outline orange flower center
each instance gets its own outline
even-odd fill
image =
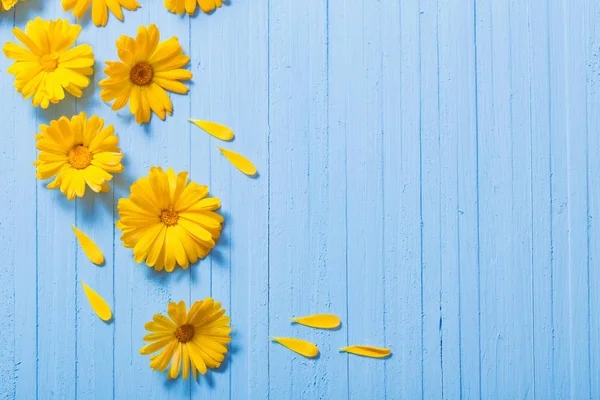
[[[72,167],[76,169],[85,169],[90,165],[93,158],[93,154],[88,150],[88,148],[82,145],[75,145],[69,152],[68,156],[68,160]]]
[[[154,75],[154,72],[150,64],[146,62],[139,62],[131,69],[130,74],[130,79],[134,84],[142,86],[147,85],[151,82]]]
[[[167,209],[165,209],[161,211],[160,217],[162,222],[166,225],[168,226],[172,226],[177,224],[179,218],[178,213],[171,208]]]
[[[192,325],[188,324],[184,324],[176,329],[175,334],[176,338],[182,343],[185,343],[193,339],[194,333],[194,328]]]
[[[58,66],[58,62],[59,54],[55,52],[54,53],[48,54],[45,55],[40,58],[40,63],[43,70],[47,72],[51,72],[55,71]]]

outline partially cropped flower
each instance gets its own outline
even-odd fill
[[[46,109],[50,103],[57,103],[65,97],[65,91],[76,97],[81,97],[83,88],[87,87],[91,80],[86,76],[93,75],[94,58],[91,45],[83,44],[69,49],[75,42],[81,30],[81,26],[72,24],[65,20],[48,21],[37,18],[27,23],[25,32],[15,27],[12,32],[25,47],[8,41],[3,48],[5,56],[16,61],[6,70],[16,77],[15,86],[18,92],[26,99],[33,97],[32,104]]]
[[[162,351],[151,357],[150,367],[155,370],[165,371],[169,366],[168,379],[176,379],[180,373],[185,381],[188,377],[191,368],[194,379],[197,379],[197,371],[204,375],[208,369],[218,368],[223,361],[228,350],[226,346],[231,341],[230,334],[230,317],[224,315],[226,310],[221,307],[221,303],[214,301],[211,297],[204,300],[195,302],[186,313],[186,305],[182,300],[178,303],[170,302],[168,306],[168,317],[161,314],[154,315],[153,320],[145,324],[145,329],[151,332],[142,339],[150,343],[139,350],[142,355],[147,355]]]
[[[194,14],[197,5],[199,5],[201,10],[205,13],[209,13],[222,6],[223,2],[222,0],[165,0],[164,5],[170,12],[178,14],[182,14],[186,12],[190,15]]]
[[[19,0],[4,0],[0,0],[0,12],[8,11],[9,10],[13,8],[19,1]],[[24,0],[20,0],[21,1],[26,1]]]
[[[36,178],[43,180],[54,177],[53,181],[46,186],[50,189],[58,188],[70,201],[76,197],[84,197],[86,185],[95,192],[106,192],[111,190],[106,182],[112,180],[112,173],[123,172],[121,161],[123,157],[118,146],[118,138],[114,134],[114,127],[110,125],[104,128],[104,121],[95,115],[87,119],[87,115],[83,112],[69,119],[65,117],[51,121],[49,126],[41,125],[41,133],[36,135],[36,146],[40,151],[38,158],[34,163],[37,168]]]
[[[82,18],[83,14],[92,6],[92,20],[96,26],[106,26],[108,19],[108,11],[110,10],[119,20],[123,21],[123,17],[122,8],[125,8],[126,10],[133,11],[140,7],[140,4],[135,0],[62,0],[62,6],[65,11],[73,10],[72,14],[78,18],[78,20]]]
[[[138,124],[150,122],[151,111],[164,120],[167,114],[172,115],[172,104],[166,90],[182,94],[188,93],[188,88],[179,81],[192,79],[192,72],[180,68],[189,63],[189,57],[185,55],[175,36],[159,44],[160,32],[153,23],[147,28],[143,26],[139,28],[136,39],[123,35],[117,40],[117,49],[121,62],[106,61],[107,66],[104,72],[108,75],[108,79],[100,80],[99,85],[102,89],[100,94],[104,102],[114,101],[111,109],[118,110],[122,108],[129,102],[130,111],[135,117]]]
[[[168,272],[172,272],[177,264],[185,269],[207,255],[215,245],[221,233],[223,217],[213,211],[220,207],[220,200],[216,198],[208,198],[208,187],[191,182],[188,185],[188,172],[182,172],[177,175],[172,169],[167,169],[166,174],[160,167],[152,167],[148,177],[143,177],[132,184],[130,197],[119,199],[118,206],[120,219],[115,225],[124,232],[121,238],[126,248],[133,248],[134,259],[138,263],[145,261],[147,265],[159,271],[164,269]]]

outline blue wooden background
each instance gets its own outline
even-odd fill
[[[125,13],[124,24],[111,15],[107,28],[96,28],[86,15],[79,42],[92,44],[97,61],[94,82],[79,100],[69,99],[47,110],[35,109],[15,92],[7,58],[0,56],[0,256],[0,397],[24,399],[180,399],[413,399],[420,398],[579,399],[600,397],[600,90],[600,2],[596,0],[234,0],[210,16],[181,17],[167,13],[160,0],[143,0],[141,10]],[[213,196],[220,197],[227,225],[213,255],[186,272],[158,273],[134,262],[114,226],[116,202],[153,165],[191,171],[192,180],[209,185]],[[173,95],[174,115],[163,122],[154,117],[148,126],[138,126],[126,109],[115,114],[100,100],[97,82],[103,78],[103,60],[116,60],[115,40],[122,34],[135,35],[138,25],[156,23],[165,39],[176,34],[191,61],[194,78],[188,96]],[[35,179],[35,134],[40,124],[82,111],[97,114],[116,126],[125,156],[126,172],[116,177],[112,192],[71,202]],[[222,301],[232,319],[233,339],[227,363],[198,382],[171,381],[149,369],[149,359],[139,355],[145,322],[166,309],[168,300],[197,300],[210,295]],[[216,140],[186,122],[188,117],[221,122],[233,128],[237,139],[226,147],[251,157],[261,173],[257,180],[244,177],[219,154]],[[0,42],[12,40],[12,26],[23,27],[33,16],[73,18],[62,11],[58,0],[31,0],[0,16]],[[289,317],[329,311],[342,317],[342,329],[330,332],[290,325]],[[316,342],[321,357],[310,361],[268,341],[268,335],[299,337]],[[104,296],[113,308],[115,320],[107,325],[93,315],[78,282],[80,278]],[[102,268],[91,265],[75,241],[70,223],[90,234],[104,250],[107,262]],[[337,353],[347,343],[390,347],[394,353],[388,360],[373,360]]]

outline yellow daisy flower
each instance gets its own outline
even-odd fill
[[[86,113],[82,113],[69,119],[65,117],[51,121],[49,126],[41,124],[40,131],[36,136],[36,148],[41,151],[38,155],[38,160],[33,163],[37,168],[36,177],[41,180],[56,177],[53,181],[46,186],[50,189],[58,188],[70,200],[84,195],[86,184],[95,192],[109,191],[109,187],[106,182],[112,180],[112,173],[123,172],[121,161],[123,157],[118,146],[118,138],[114,134],[114,127],[110,125],[104,128],[104,120],[94,115],[87,119]]]
[[[62,6],[64,11],[74,10],[71,13],[78,18],[78,20],[82,18],[83,15],[89,8],[92,4],[92,20],[96,26],[105,26],[108,19],[108,13],[109,9],[120,21],[123,21],[122,7],[130,11],[134,11],[141,6],[136,0],[62,0]]]
[[[177,175],[172,169],[167,169],[166,174],[160,167],[151,167],[148,177],[143,177],[132,184],[130,197],[119,199],[118,206],[120,219],[115,225],[124,232],[121,238],[126,248],[133,248],[134,259],[138,264],[145,260],[147,265],[159,271],[164,268],[167,272],[172,272],[177,264],[185,269],[207,255],[215,245],[221,233],[224,218],[213,210],[220,208],[220,200],[216,198],[208,198],[208,187],[191,182],[188,184],[188,172],[182,172]]]
[[[197,3],[200,7],[204,13],[209,13],[222,6],[223,2],[222,0],[165,0],[164,5],[170,12],[178,14],[182,14],[186,12],[190,15],[194,15]]]
[[[0,0],[0,12],[8,11],[9,10],[13,8],[19,1],[19,0],[4,0]],[[21,1],[26,1],[24,0],[20,0]]]
[[[177,304],[171,301],[168,306],[168,312],[169,318],[161,314],[154,315],[153,321],[145,324],[145,329],[151,332],[142,339],[151,343],[139,349],[142,355],[148,355],[163,350],[159,353],[151,357],[150,368],[163,372],[170,364],[168,375],[169,379],[175,379],[179,376],[180,370],[184,380],[188,379],[190,366],[195,380],[197,377],[197,370],[204,374],[210,369],[217,368],[221,365],[228,350],[226,346],[231,340],[229,333],[231,332],[230,317],[224,315],[226,310],[221,308],[221,303],[215,301],[211,298],[207,298],[203,301],[196,301],[186,313],[186,305],[182,300]]]
[[[76,97],[81,97],[83,88],[89,85],[90,79],[86,76],[93,75],[94,58],[91,46],[85,44],[69,49],[75,42],[81,30],[81,26],[71,24],[65,20],[48,21],[37,18],[27,23],[25,32],[15,27],[12,32],[25,47],[8,41],[3,48],[6,57],[16,61],[6,70],[16,77],[15,86],[18,92],[26,99],[33,96],[32,105],[47,108],[50,103],[57,103],[65,97],[64,90]]]
[[[112,106],[112,110],[119,110],[129,102],[130,112],[135,115],[137,123],[145,123],[150,121],[151,111],[165,120],[165,112],[172,115],[172,103],[165,90],[183,94],[188,93],[188,88],[179,81],[192,79],[192,72],[181,68],[189,62],[189,57],[183,54],[177,38],[173,37],[159,44],[160,32],[153,23],[147,28],[143,26],[139,27],[136,39],[123,35],[117,40],[118,55],[122,62],[106,61],[107,66],[104,72],[110,77],[99,82],[99,86],[103,89],[100,94],[105,103],[115,100]]]

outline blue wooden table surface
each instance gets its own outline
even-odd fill
[[[95,77],[81,99],[69,98],[47,110],[35,109],[14,90],[8,59],[0,56],[0,255],[0,399],[193,399],[479,399],[579,399],[600,397],[600,93],[600,2],[596,0],[251,0],[234,0],[211,15],[179,16],[168,13],[160,0],[144,0],[138,12],[125,12],[124,24],[111,15],[106,28],[96,28],[86,14],[78,43],[92,44],[96,60]],[[209,185],[212,196],[221,198],[226,221],[223,235],[211,256],[186,271],[158,273],[133,261],[132,251],[123,247],[114,224],[117,200],[153,165],[190,171],[192,180]],[[177,34],[194,75],[188,96],[172,95],[174,116],[139,127],[126,108],[116,113],[100,100],[97,82],[104,77],[103,61],[117,59],[115,40],[122,34],[134,36],[138,26],[156,22],[164,39]],[[125,172],[116,177],[111,192],[70,202],[35,178],[35,135],[40,124],[83,111],[98,115],[116,127],[125,157]],[[170,380],[149,368],[149,358],[139,355],[146,320],[166,311],[168,300],[194,301],[208,296],[221,300],[231,317],[232,341],[226,364],[195,382]],[[186,121],[189,117],[225,123],[236,132],[236,140],[226,147],[250,157],[260,174],[251,180],[232,167],[216,148],[220,143]],[[0,41],[14,40],[11,31],[36,16],[74,20],[55,0],[31,0],[0,16]],[[343,320],[341,330],[324,332],[290,324],[288,317],[331,312]],[[320,358],[306,359],[270,342],[268,336],[301,337],[319,345]],[[78,280],[83,280],[106,298],[114,313],[114,322],[106,324],[93,315]],[[91,265],[75,240],[70,223],[91,235],[105,252],[106,266]],[[390,347],[394,355],[383,361],[337,353],[347,343]]]

